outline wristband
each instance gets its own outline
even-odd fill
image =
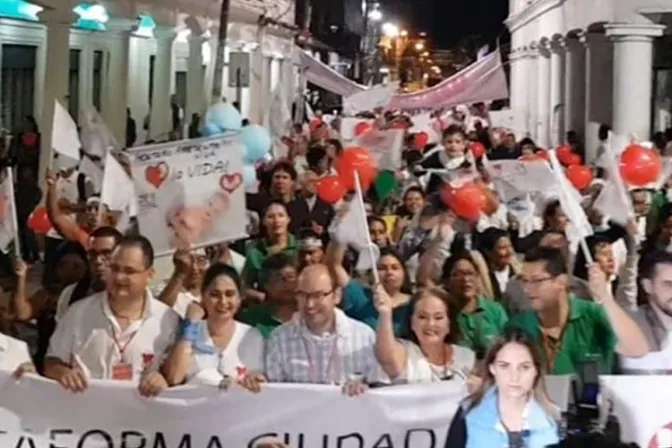
[[[199,322],[195,322],[185,319],[183,319],[180,324],[180,340],[187,341],[193,343],[197,342],[200,336],[201,326]]]

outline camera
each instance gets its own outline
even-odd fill
[[[620,424],[613,412],[613,402],[601,393],[599,379],[599,366],[597,362],[589,362],[582,365],[579,370],[578,375],[572,382],[572,393],[573,401],[570,405],[565,416],[565,436],[571,436],[593,434],[600,434],[611,440],[620,441]]]

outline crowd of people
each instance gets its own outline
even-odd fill
[[[99,198],[78,188],[76,169],[48,174],[46,204],[53,227],[42,287],[31,295],[27,279],[33,258],[11,261],[15,281],[3,282],[11,298],[3,312],[0,340],[0,368],[22,374],[35,371],[75,393],[85,393],[91,378],[133,381],[144,396],[155,396],[169,388],[190,383],[221,388],[241,387],[262,395],[265,383],[338,384],[349,397],[365,394],[368,388],[408,383],[463,382],[470,393],[451,427],[446,447],[540,447],[559,443],[562,416],[545,391],[544,375],[577,374],[585,364],[596,363],[600,373],[672,373],[672,252],[672,209],[664,190],[632,190],[636,214],[625,227],[614,223],[587,202],[583,205],[595,233],[584,241],[594,262],[589,265],[568,229],[572,225],[556,197],[538,197],[539,211],[533,223],[522,223],[493,190],[491,210],[472,223],[461,218],[440,200],[443,178],[433,170],[473,170],[485,185],[491,182],[481,160],[469,153],[470,141],[484,143],[489,159],[518,159],[540,151],[532,140],[478,126],[468,132],[459,123],[446,126],[438,143],[417,148],[408,134],[395,192],[382,198],[373,187],[365,194],[370,239],[380,248],[376,275],[357,270],[358,252],[339,239],[338,227],[351,212],[347,200],[332,206],[317,196],[318,180],[331,173],[344,144],[338,137],[338,120],[328,123],[318,118],[305,127],[297,126],[288,140],[288,157],[258,166],[259,192],[247,196],[249,239],[174,254],[172,273],[156,273],[153,246],[134,228],[122,235],[106,213],[99,213]],[[381,128],[412,122],[409,117],[389,113],[373,116]],[[593,200],[599,191],[601,171],[596,168],[594,183],[582,193]],[[27,323],[36,327],[37,337],[19,341],[19,328]]]

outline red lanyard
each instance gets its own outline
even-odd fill
[[[338,345],[338,339],[335,335],[332,343],[329,354],[328,362],[326,370],[326,379],[334,379],[332,376],[332,370],[335,369],[336,377],[334,381],[337,385],[340,379],[340,368],[338,365],[339,360],[337,343]],[[319,379],[319,374],[317,370],[317,366],[313,361],[307,341],[305,336],[303,336],[302,340],[304,348],[309,365],[311,383],[316,384],[320,384]],[[329,384],[334,384],[332,383],[326,383]]]
[[[114,343],[120,354],[120,358],[122,363],[124,360],[124,355],[126,351],[132,342],[134,338],[138,334],[138,330],[134,331],[127,339],[126,343],[122,344],[121,343],[118,338],[114,327],[112,324],[112,338]]]

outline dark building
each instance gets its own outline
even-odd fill
[[[361,0],[296,0],[296,24],[303,29],[307,27],[310,32],[310,38],[300,41],[305,48],[319,52],[323,62],[329,61],[329,53],[336,53],[339,57],[339,64],[334,68],[344,75],[356,80],[359,76],[357,68],[362,37],[364,36],[366,27]],[[308,86],[313,90],[320,91],[319,100],[312,105],[322,109],[331,109],[340,107],[340,97],[312,86]]]

